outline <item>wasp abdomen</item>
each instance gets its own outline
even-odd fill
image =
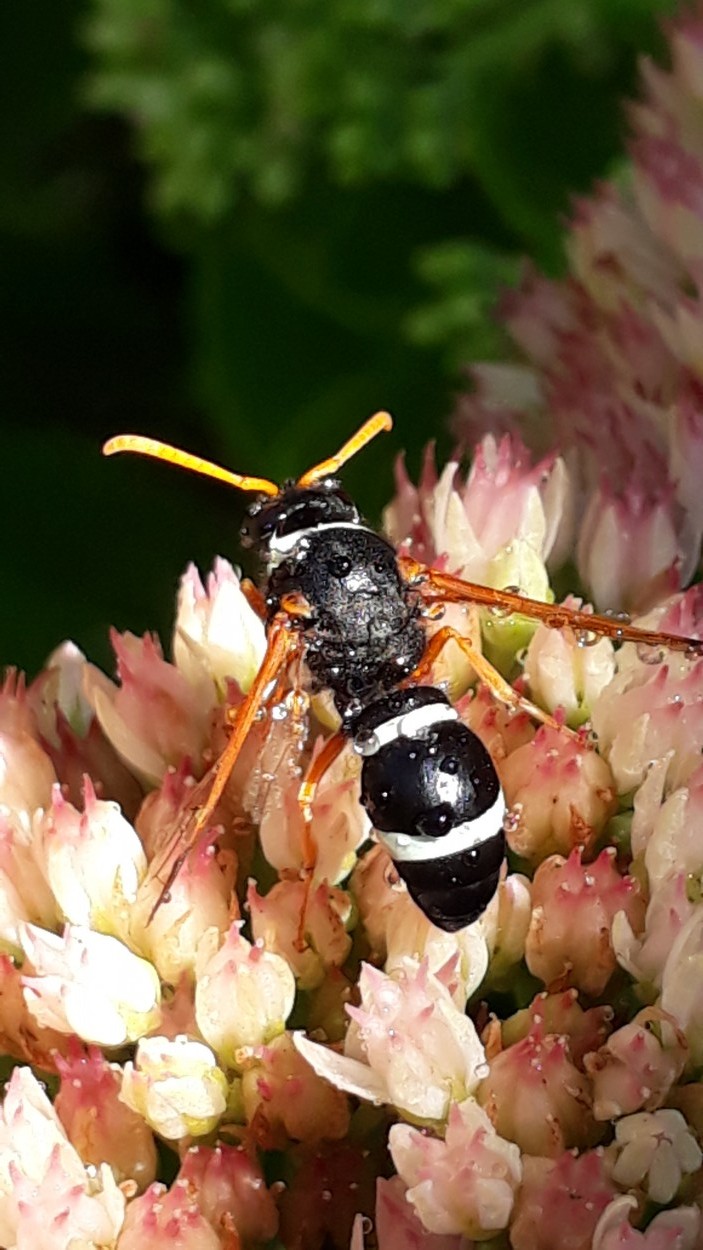
[[[504,823],[505,803],[493,763],[483,744],[460,720],[444,694],[436,688],[420,687],[395,692],[372,703],[353,722],[354,746],[364,758],[361,780],[361,797],[378,835],[417,904],[435,925],[449,931],[460,929],[480,916],[496,892],[505,851]]]

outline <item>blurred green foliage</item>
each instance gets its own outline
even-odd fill
[[[236,529],[243,502],[220,488],[144,462],[100,460],[99,445],[108,434],[130,427],[169,439],[247,470],[281,478],[330,452],[372,409],[389,407],[397,417],[396,431],[350,466],[344,478],[372,516],[391,492],[391,455],[405,445],[413,468],[422,442],[442,431],[461,361],[500,355],[503,341],[488,313],[498,285],[512,279],[525,252],[554,272],[560,266],[560,227],[571,196],[613,168],[622,148],[621,97],[634,91],[637,52],[659,48],[657,20],[673,6],[663,0],[198,0],[37,0],[0,9],[0,36],[6,55],[6,106],[0,114],[0,248],[2,252],[4,477],[0,508],[4,553],[0,656],[33,669],[66,633],[107,664],[106,626],[168,629],[175,581],[187,559],[237,554]]]

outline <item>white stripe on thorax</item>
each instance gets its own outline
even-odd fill
[[[374,532],[359,522],[345,522],[337,521],[323,523],[307,527],[279,537],[274,536],[269,542],[267,556],[267,565],[269,570],[274,568],[290,555],[299,555],[298,548],[303,547],[307,539],[311,536],[325,531],[350,529],[374,534]]]

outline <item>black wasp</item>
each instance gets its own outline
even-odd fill
[[[496,890],[505,850],[504,824],[505,804],[496,772],[484,745],[461,721],[442,690],[422,684],[443,646],[452,638],[468,656],[476,673],[506,705],[523,708],[542,722],[557,722],[520,696],[457,631],[444,626],[428,637],[428,619],[449,602],[470,602],[539,619],[553,628],[571,628],[584,638],[598,635],[700,653],[703,646],[699,641],[638,629],[625,621],[564,609],[441,574],[397,553],[388,541],[368,527],[335,476],[341,466],[380,432],[392,429],[392,418],[382,411],[369,419],[338,453],[280,487],[266,479],[238,475],[160,442],[134,435],[119,435],[104,446],[105,455],[126,451],[157,457],[254,493],[241,534],[242,544],[253,549],[264,568],[261,590],[249,585],[248,596],[267,624],[267,649],[255,681],[240,706],[226,748],[214,767],[209,792],[193,821],[187,824],[161,896],[162,900],[188,852],[208,826],[246,736],[291,660],[304,659],[312,692],[330,691],[342,723],[308,770],[300,790],[300,805],[306,819],[308,868],[314,866],[315,850],[309,828],[312,801],[320,778],[350,739],[363,759],[360,800],[416,903],[434,924],[452,932],[472,922],[484,911]]]

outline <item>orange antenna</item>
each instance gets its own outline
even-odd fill
[[[323,479],[335,474],[341,466],[351,458],[381,432],[392,430],[393,421],[389,413],[381,411],[368,419],[360,428],[340,449],[335,455],[314,466],[303,474],[298,480],[297,485],[303,487],[311,486]]]
[[[237,474],[196,456],[154,439],[138,435],[124,434],[109,439],[103,446],[103,454],[107,456],[122,452],[134,453],[160,459],[203,475],[217,479],[244,491],[260,492],[274,497],[280,493],[277,485],[266,479]]]

